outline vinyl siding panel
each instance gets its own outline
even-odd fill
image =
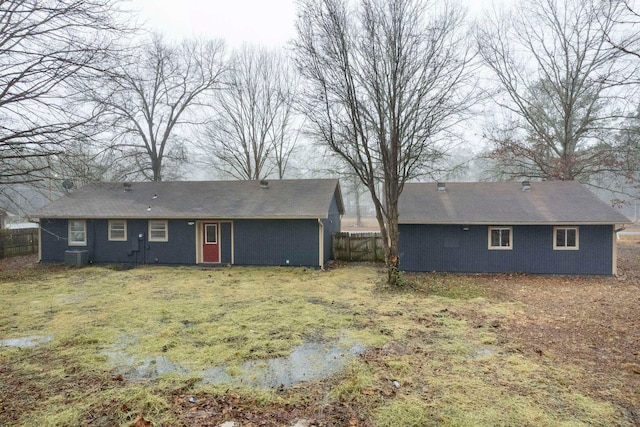
[[[127,241],[108,241],[108,220],[104,219],[87,220],[87,246],[69,246],[67,238],[67,220],[54,220],[42,219],[41,224],[43,237],[42,242],[42,262],[64,262],[64,251],[69,250],[87,250],[89,255],[89,261],[93,263],[140,264],[188,265],[195,263],[195,230],[193,225],[189,226],[187,220],[168,220],[168,242],[148,242],[148,220],[127,220]],[[142,239],[138,238],[141,233]]]
[[[326,262],[332,258],[332,235],[341,231],[341,217],[335,197],[332,200],[331,206],[328,214],[328,218],[322,220],[324,232],[323,238],[324,240],[324,248],[323,261]]]
[[[413,225],[403,224],[399,226],[400,236],[399,246],[401,269],[408,271],[439,271],[469,273],[514,273],[596,275],[612,275],[613,249],[613,225],[584,225],[579,227],[579,250],[553,250],[553,226],[513,226],[513,250],[488,250],[488,226],[471,225],[466,232],[461,225]]]
[[[68,223],[66,219],[42,219],[42,262],[64,262],[64,251],[69,250],[88,250],[90,263],[186,265],[194,265],[196,260],[196,227],[184,219],[168,221],[168,242],[148,242],[148,223],[147,219],[127,220],[127,241],[108,241],[108,219],[99,219],[87,220],[87,246],[69,246],[67,238],[68,230]],[[319,266],[319,225],[317,219],[259,220],[235,220],[220,223],[221,263],[228,264],[232,262],[239,265],[268,265]],[[331,257],[331,234],[340,230],[340,215],[337,202],[334,197],[331,204],[328,218],[322,220],[324,228],[324,248],[323,259],[327,262]]]
[[[40,219],[41,235],[41,261],[46,263],[55,262],[64,262],[64,252],[67,250],[88,250],[89,246],[85,247],[79,246],[68,246],[68,223],[66,219]],[[92,236],[87,235],[88,245],[91,243]],[[87,222],[87,229],[89,227],[88,220]]]
[[[231,244],[232,240],[232,224],[229,222],[222,222],[220,225],[220,233],[221,257],[220,261],[224,264],[231,264],[232,260],[231,252],[232,250]]]
[[[190,221],[179,219],[181,220],[168,220],[168,242],[149,242],[146,229],[145,232],[145,242],[144,255],[146,264],[181,265],[195,264],[196,259],[195,248],[196,250],[195,242],[196,232],[195,225],[189,225]],[[146,228],[147,223],[143,221]]]
[[[234,220],[234,247],[235,254],[234,264],[239,265],[266,265],[319,266],[319,225],[316,219],[310,220]]]

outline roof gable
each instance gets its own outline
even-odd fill
[[[125,185],[121,183],[100,183],[90,184],[55,201],[36,212],[31,216],[41,218],[161,218],[165,219],[180,218],[197,219],[220,218],[326,218],[333,198],[335,197],[340,213],[345,213],[338,180],[334,179],[309,179],[307,180],[270,180],[266,188],[257,181],[186,181],[164,182],[138,182]]]
[[[554,181],[550,182],[530,182],[530,190],[524,192],[521,182],[446,183],[444,191],[438,191],[436,183],[409,183],[405,185],[399,203],[400,223],[471,224],[605,224],[628,223],[629,219],[603,202],[582,184],[574,181]]]

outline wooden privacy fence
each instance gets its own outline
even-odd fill
[[[373,262],[384,261],[384,250],[382,238],[379,233],[343,233],[334,233],[332,241],[334,259],[336,260],[360,262],[365,261]]]
[[[4,258],[21,255],[34,254],[38,252],[38,228],[29,228],[27,229],[8,229],[0,230],[0,258]]]

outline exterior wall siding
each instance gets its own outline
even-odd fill
[[[222,222],[220,225],[220,242],[221,246],[220,255],[220,262],[224,264],[232,264],[232,224],[229,222]]]
[[[168,242],[148,242],[147,230],[145,230],[145,245],[144,255],[146,264],[162,264],[166,265],[171,264],[185,265],[194,264],[196,260],[195,245],[196,234],[195,225],[190,225],[187,223],[195,221],[181,219],[177,220],[168,220]],[[146,229],[148,221],[142,220]]]
[[[42,262],[64,262],[64,252],[68,250],[88,250],[89,262],[96,263],[185,265],[195,263],[195,230],[193,225],[188,225],[188,220],[168,220],[169,242],[148,242],[148,220],[127,220],[127,241],[108,241],[108,219],[91,219],[86,221],[87,229],[87,246],[69,246],[67,241],[68,223],[66,219],[59,219],[53,220],[41,219],[42,233]],[[138,238],[141,233],[142,239]]]
[[[470,225],[466,232],[461,225],[417,225],[401,224],[399,228],[400,234],[399,245],[401,269],[408,271],[434,271],[472,273],[517,273],[587,275],[612,275],[613,252],[612,225],[579,225],[579,250],[553,250],[553,226],[538,225],[524,226],[513,226],[513,250],[488,250],[488,226]]]
[[[319,267],[319,225],[317,219],[301,220],[236,220],[234,222],[234,250],[235,254],[234,264],[239,265],[314,266]]]
[[[322,220],[324,232],[323,238],[324,242],[323,244],[324,248],[323,261],[326,262],[332,259],[332,235],[341,231],[341,217],[335,196],[332,201],[327,219]]]
[[[42,237],[41,262],[64,263],[64,253],[68,250],[87,250],[90,263],[186,265],[193,265],[196,261],[196,225],[188,225],[189,220],[168,220],[168,242],[149,242],[148,237],[148,219],[127,220],[127,241],[108,241],[108,219],[86,219],[87,246],[68,246],[68,221],[64,219],[41,219]],[[320,258],[319,249],[319,225],[317,219],[265,220],[247,220],[231,219],[220,222],[221,263],[243,265],[282,265],[319,267]],[[332,234],[341,230],[341,218],[335,196],[329,208],[328,218],[322,220],[323,228],[323,263],[332,258]]]
[[[88,235],[88,243],[87,247],[69,246],[67,238],[68,234],[68,224],[67,220],[40,219],[41,233],[41,262],[64,262],[64,252],[67,250],[86,250],[92,242]]]

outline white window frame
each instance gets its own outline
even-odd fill
[[[168,221],[166,220],[149,220],[148,223],[148,240],[151,242],[168,242]],[[163,238],[153,237],[152,232],[152,225],[154,224],[163,224],[164,228],[164,236]]]
[[[216,223],[208,223],[206,224],[205,225],[205,231],[204,242],[205,244],[216,245],[218,244],[218,224]],[[214,235],[215,239],[215,241],[211,242],[208,241],[209,234],[208,229],[208,227],[214,227],[215,231]]]
[[[127,241],[127,235],[128,237],[127,230],[127,221],[125,220],[109,220],[108,223],[108,240],[111,241]],[[117,224],[120,223],[123,225],[123,236],[121,237],[114,237],[113,235],[114,227],[113,229],[114,224]]]
[[[68,246],[87,246],[87,229],[86,220],[69,219],[68,222]],[[72,237],[73,233],[72,232],[72,223],[82,224],[82,230],[83,240],[73,240]],[[80,232],[79,230],[75,230],[76,233]]]
[[[514,240],[513,231],[513,227],[507,226],[492,226],[488,228],[488,250],[513,250],[513,238]],[[492,230],[509,230],[509,246],[492,246]]]
[[[575,226],[553,226],[553,250],[579,250],[579,227]],[[557,240],[557,230],[565,230],[565,245],[567,238],[566,230],[575,230],[576,235],[575,240],[575,246],[559,246]]]

